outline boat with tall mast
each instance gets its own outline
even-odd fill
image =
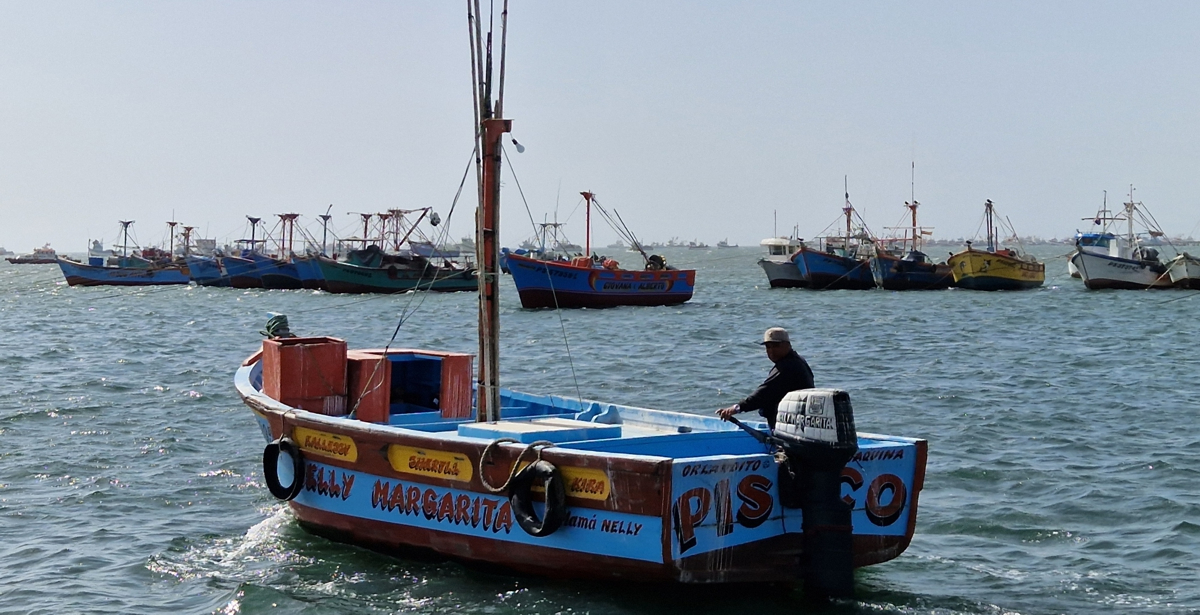
[[[190,280],[186,263],[173,257],[176,221],[168,222],[168,250],[149,247],[131,251],[132,246],[129,234],[129,229],[134,220],[121,220],[122,253],[118,256],[108,257],[105,262],[95,264],[76,261],[59,255],[57,262],[69,286],[136,286],[188,284]]]
[[[319,255],[316,260],[327,291],[334,293],[379,293],[386,294],[420,290],[440,292],[471,291],[477,289],[477,278],[474,269],[445,258],[427,258],[408,249],[410,240],[418,230],[418,225],[427,218],[433,226],[440,224],[440,217],[429,207],[410,210],[394,209],[374,215],[379,223],[377,228],[379,233],[375,240],[367,240],[369,217],[364,217],[362,248],[350,251],[341,260]],[[408,216],[418,214],[411,222]],[[415,235],[429,242],[422,234]]]
[[[249,224],[250,234],[249,238],[238,239],[235,243],[239,248],[236,254],[229,254],[221,258],[221,263],[228,276],[230,286],[240,289],[263,288],[262,273],[264,266],[262,262],[263,258],[259,251],[259,246],[266,243],[267,239],[258,239],[257,230],[262,218],[246,215]]]
[[[856,433],[848,393],[827,389],[797,391],[780,408],[777,430],[767,433],[767,422],[730,422],[686,411],[662,411],[560,396],[516,392],[500,388],[500,273],[498,268],[501,140],[513,123],[503,115],[504,33],[500,34],[499,86],[494,87],[491,45],[484,46],[479,16],[471,14],[480,198],[477,219],[479,366],[473,388],[471,354],[390,348],[396,336],[381,350],[348,350],[343,340],[326,337],[292,337],[285,317],[272,317],[262,348],[236,371],[235,386],[259,425],[246,432],[264,435],[263,476],[270,493],[286,503],[301,527],[316,534],[390,554],[420,552],[530,574],[570,578],[691,583],[804,583],[806,596],[851,596],[854,590],[853,569],[897,558],[912,540],[926,463],[925,440]]]
[[[1045,279],[1045,265],[1033,257],[1025,254],[1018,243],[1013,247],[1001,247],[998,234],[993,201],[986,199],[984,207],[984,222],[986,229],[986,250],[977,250],[971,241],[967,242],[966,250],[950,256],[947,261],[953,272],[955,285],[961,288],[989,291],[1002,290],[1025,290],[1043,286]],[[1007,229],[1011,237],[1015,238],[1016,234],[1009,223]]]
[[[796,264],[803,279],[807,280],[807,288],[815,290],[866,290],[875,288],[875,282],[870,269],[869,259],[874,250],[875,241],[850,202],[847,186],[845,190],[845,202],[842,209],[845,225],[843,234],[818,236],[819,245],[815,249],[807,245],[801,245],[792,259]]]
[[[1133,194],[1134,188],[1130,186],[1129,200],[1123,204],[1124,209],[1120,214],[1106,218],[1106,222],[1126,222],[1126,231],[1123,241],[1111,241],[1107,253],[1086,249],[1078,244],[1069,261],[1079,273],[1087,289],[1131,289],[1170,288],[1174,285],[1167,266],[1161,262],[1157,248],[1144,245],[1135,232],[1134,219],[1141,221],[1152,236],[1162,236],[1162,232],[1144,212],[1144,204],[1134,201]]]
[[[648,254],[640,248],[640,242],[614,215],[610,215],[596,200],[594,192],[580,192],[585,201],[587,227],[584,255],[577,256],[568,261],[542,258],[510,252],[505,254],[506,265],[517,288],[523,308],[600,308],[620,306],[655,306],[676,305],[690,300],[694,292],[695,270],[680,270],[668,265],[662,256]],[[610,223],[614,229],[639,250],[645,265],[637,270],[623,269],[614,258],[591,257],[591,211],[594,206]]]
[[[1131,246],[1121,237],[1113,233],[1110,229],[1112,222],[1120,220],[1107,208],[1107,190],[1104,194],[1101,207],[1093,217],[1081,219],[1092,223],[1093,229],[1087,232],[1077,231],[1075,235],[1074,245],[1078,250],[1100,254],[1114,254],[1127,258],[1131,252]],[[1068,275],[1077,279],[1081,277],[1078,270],[1068,257],[1067,262]]]
[[[920,204],[915,198],[915,189],[904,206],[911,216],[911,227],[892,227],[886,230],[899,231],[900,237],[890,240],[886,239],[876,245],[876,254],[870,258],[870,266],[876,285],[884,290],[938,290],[950,288],[954,283],[953,273],[949,265],[942,263],[934,263],[922,249],[924,237],[930,234],[932,229],[919,226],[917,220],[917,210]]]

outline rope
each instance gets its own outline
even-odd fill
[[[574,385],[576,389],[577,397],[582,402],[582,396],[573,362],[573,358],[571,354],[565,323],[558,300],[556,291],[553,284],[553,280],[547,265],[543,264],[543,268],[545,269],[552,296],[555,302],[555,310],[559,320],[569,367]],[[525,198],[510,157],[509,158],[502,144],[501,149],[508,164],[509,172],[513,177],[523,201]],[[528,213],[529,207],[526,201],[525,205]],[[532,223],[532,217],[530,213],[530,218]]]
[[[828,289],[859,269],[861,267],[868,264],[870,261],[859,261],[859,264],[854,267],[850,269],[844,274],[840,276],[828,284],[817,290],[823,290]]]
[[[426,260],[425,265],[402,311],[392,335],[383,350],[381,360],[377,361],[366,383],[374,385],[368,390],[363,392],[348,413],[351,418],[357,418],[357,410],[363,399],[384,385],[383,378],[379,378],[378,384],[374,384],[384,361],[388,360],[388,352],[397,337],[404,322],[419,311],[438,278],[438,272],[445,267],[434,267],[431,261]],[[478,149],[477,145],[472,153],[446,219],[440,235],[434,233],[438,240],[434,242],[435,248],[444,242],[449,233],[449,225]],[[426,274],[432,267],[433,276],[425,290],[421,286]],[[465,273],[466,272],[455,272],[444,279]],[[413,302],[417,300],[417,294],[421,298],[414,307]],[[338,306],[344,308],[345,303]]]
[[[536,454],[531,464],[541,461],[542,453],[545,447],[556,446],[553,442],[543,440],[534,442],[523,448],[514,460],[507,478],[501,487],[493,487],[487,479],[484,470],[484,464],[490,457],[495,446],[502,443],[510,443],[519,444],[519,441],[513,438],[505,437],[493,441],[488,444],[481,455],[478,466],[479,475],[482,486],[490,492],[496,494],[505,492],[520,468],[521,460],[530,450],[534,450]]]

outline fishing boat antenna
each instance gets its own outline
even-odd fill
[[[473,75],[478,85],[478,114],[479,124],[476,136],[479,154],[480,206],[477,211],[476,232],[477,261],[479,265],[479,367],[477,379],[477,421],[495,422],[499,420],[500,403],[498,366],[499,362],[498,320],[499,316],[499,212],[501,157],[501,138],[511,130],[511,121],[498,117],[503,108],[501,80],[494,112],[491,102],[492,92],[492,35],[490,23],[485,50],[480,36],[479,1],[475,0],[468,7],[469,19],[475,23],[475,36],[472,40]],[[507,27],[507,0],[502,7],[502,29]],[[501,40],[501,67],[505,57],[503,30]]]

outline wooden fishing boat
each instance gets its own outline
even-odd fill
[[[1183,252],[1167,263],[1168,272],[1172,283],[1176,288],[1195,289],[1200,289],[1200,259],[1187,253]]]
[[[1134,220],[1139,217],[1143,203],[1133,202],[1133,190],[1131,186],[1129,202],[1124,203],[1124,210],[1120,215],[1104,218],[1104,222],[1126,221],[1127,231],[1123,239],[1108,242],[1109,250],[1103,252],[1077,243],[1076,250],[1070,257],[1070,264],[1079,273],[1087,289],[1127,289],[1138,290],[1156,288],[1160,289],[1171,288],[1174,284],[1165,264],[1161,262],[1157,248],[1142,245],[1134,231]]]
[[[427,218],[434,227],[442,221],[429,207],[411,210],[392,209],[380,214],[360,214],[363,219],[363,238],[346,240],[360,243],[364,247],[346,253],[340,260],[318,255],[312,261],[319,269],[326,290],[335,293],[395,293],[413,291],[455,292],[476,290],[478,285],[476,273],[473,268],[445,258],[426,258],[410,248],[414,236],[429,244],[435,243],[419,231],[418,225]],[[374,218],[378,220],[378,234],[371,239],[370,221]],[[420,214],[412,220],[408,219],[409,214]]]
[[[190,280],[199,286],[227,287],[231,285],[230,277],[220,259],[214,256],[188,255],[186,259]]]
[[[999,248],[996,231],[993,203],[988,199],[985,203],[985,221],[987,233],[987,249],[983,251],[975,249],[971,242],[967,242],[967,249],[948,258],[947,263],[952,269],[956,286],[967,289],[988,291],[1001,290],[1025,290],[1041,286],[1045,279],[1045,265],[1034,258],[1012,248]]]
[[[801,273],[793,258],[797,249],[804,245],[803,240],[794,232],[791,236],[783,237],[773,237],[764,239],[759,243],[767,250],[767,256],[759,259],[756,263],[764,270],[771,288],[803,288],[808,285],[808,281]]]
[[[890,243],[886,240],[876,247],[876,253],[870,260],[871,271],[877,287],[887,290],[938,290],[950,288],[954,283],[953,273],[949,265],[942,263],[935,263],[921,250],[922,239],[930,230],[917,225],[917,210],[920,204],[913,199],[904,205],[911,213],[911,227],[894,227],[893,231],[900,231],[904,233]],[[897,246],[898,250],[888,249],[892,246]]]
[[[69,286],[139,286],[188,284],[190,280],[186,263],[173,259],[175,222],[168,222],[171,233],[171,247],[165,251],[153,248],[142,249],[130,254],[129,227],[133,224],[132,220],[121,220],[120,224],[124,239],[121,255],[105,259],[98,257],[88,260],[103,261],[95,264],[81,262],[59,256],[57,262]]]
[[[861,219],[856,229],[853,224],[856,214],[846,190],[844,209],[845,226],[844,234],[820,236],[817,249],[802,244],[793,257],[802,278],[808,281],[807,288],[815,290],[865,290],[875,288],[875,282],[870,269],[869,258],[874,252],[874,242]]]
[[[690,300],[694,292],[695,270],[679,270],[668,266],[662,256],[646,254],[634,236],[618,222],[613,227],[626,236],[642,255],[645,267],[637,270],[623,269],[615,259],[580,256],[568,260],[555,260],[553,256],[504,252],[505,265],[514,280],[523,308],[603,308],[621,306],[655,306],[676,305]],[[609,221],[616,221],[595,200],[593,192],[581,192],[586,202],[587,232],[584,254],[591,254],[590,233],[591,210],[594,204]]]
[[[480,210],[478,220],[480,363],[472,392],[473,357],[467,354],[426,350],[349,350],[339,338],[289,338],[285,318],[273,317],[261,351],[248,359],[235,374],[236,390],[252,411],[264,437],[263,472],[269,491],[287,504],[301,526],[319,535],[397,555],[418,551],[545,576],[695,583],[804,582],[806,595],[846,596],[853,592],[853,569],[899,557],[912,539],[926,464],[926,442],[917,439],[856,434],[848,396],[837,390],[797,391],[784,398],[775,432],[767,435],[765,423],[731,424],[714,417],[504,390],[498,386],[499,275],[497,262],[501,151],[500,140],[512,125],[503,115],[503,89],[493,96],[490,50],[476,31],[471,59],[479,85]]]

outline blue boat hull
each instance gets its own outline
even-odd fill
[[[218,259],[212,257],[188,256],[187,261],[190,280],[198,285],[205,286],[226,287],[230,286],[229,276],[225,274]]]
[[[579,267],[564,262],[536,260],[510,252],[507,259],[510,272],[517,287],[523,308],[599,308],[621,306],[652,306],[675,305],[691,300],[694,290],[695,270],[634,271]]]
[[[809,288],[817,290],[863,290],[875,288],[875,282],[867,260],[858,260],[802,247],[795,255],[794,260],[803,278],[809,281]]]
[[[293,263],[299,276],[300,281],[303,288],[313,290],[326,288],[324,277],[318,264],[316,256],[306,256],[293,258]]]
[[[228,256],[221,259],[222,264],[230,280],[230,285],[235,288],[244,289],[263,287],[259,265],[251,258]]]
[[[925,262],[918,262],[886,256],[877,256],[870,259],[870,267],[876,285],[886,290],[937,290],[948,289],[954,285],[953,272],[949,266]]]
[[[69,286],[138,286],[161,285],[181,285],[190,283],[186,268],[175,266],[151,268],[99,267],[68,260],[60,257],[57,262]]]

